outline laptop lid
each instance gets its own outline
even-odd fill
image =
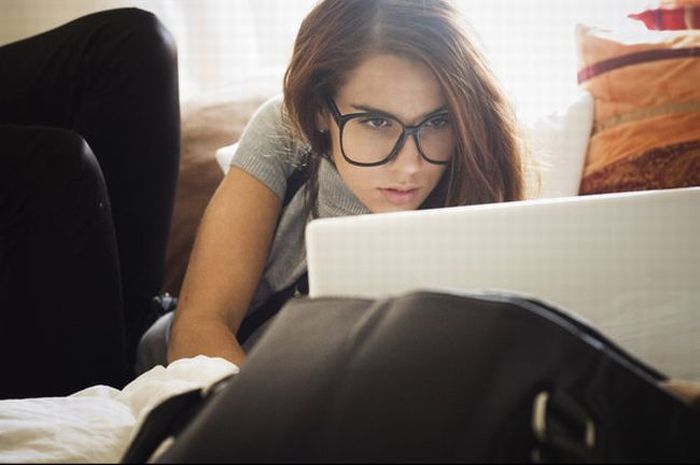
[[[398,294],[418,289],[504,290],[538,298],[578,315],[635,355],[670,376],[700,380],[700,187],[549,199],[315,220],[308,225],[306,232],[307,255],[310,296],[356,296],[373,298]]]

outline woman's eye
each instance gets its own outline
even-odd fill
[[[389,119],[381,117],[371,117],[367,118],[361,119],[361,123],[372,128],[378,129],[391,127],[391,122]]]
[[[437,116],[427,121],[426,121],[425,125],[429,127],[429,128],[438,129],[442,128],[449,124],[449,118],[444,115],[440,115],[442,116]]]

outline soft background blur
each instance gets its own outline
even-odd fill
[[[269,94],[280,90],[282,74],[290,56],[295,35],[302,19],[316,0],[0,0],[0,45],[49,29],[86,13],[123,6],[136,6],[156,13],[174,35],[179,48],[181,96],[183,102],[208,94],[225,92],[231,95]],[[642,26],[627,18],[627,14],[640,11],[656,2],[648,0],[456,0],[474,31],[521,117],[528,119],[549,113],[563,106],[576,88],[577,61],[573,33],[575,22],[614,28]]]

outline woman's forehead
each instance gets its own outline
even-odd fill
[[[421,62],[390,54],[375,54],[361,61],[348,75],[337,94],[337,102],[343,114],[355,110],[352,106],[366,106],[386,111],[399,117],[406,121],[411,121],[446,105],[446,101],[439,83],[430,69]]]

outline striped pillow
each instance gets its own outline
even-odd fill
[[[589,194],[693,186],[700,185],[700,31],[668,32],[639,31],[632,37],[579,25],[576,30],[580,64],[578,79],[580,86],[591,93],[595,100],[594,122],[583,172],[580,194]]]

